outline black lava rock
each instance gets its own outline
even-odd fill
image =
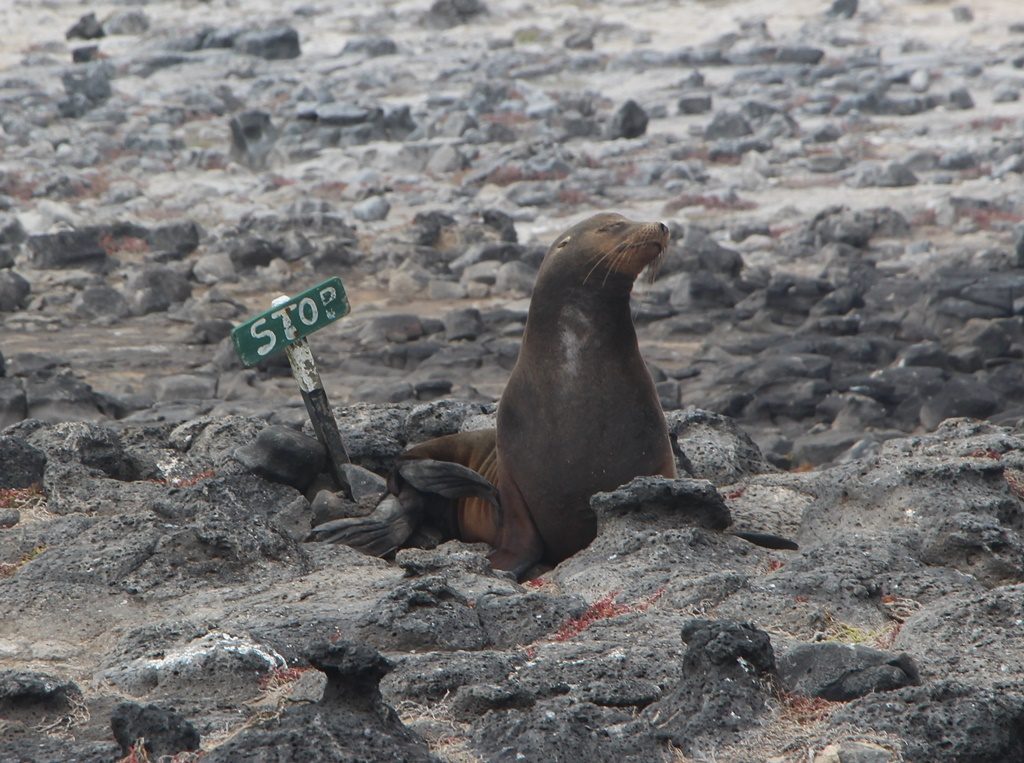
[[[31,724],[38,723],[48,716],[57,715],[68,711],[75,701],[81,701],[82,695],[81,691],[75,683],[57,678],[47,674],[31,671],[3,670],[0,674],[0,719]]]
[[[622,138],[630,139],[639,137],[646,132],[649,119],[645,110],[632,100],[628,100],[618,109],[608,126],[608,136],[611,140]]]
[[[24,488],[42,482],[46,461],[45,454],[21,438],[13,435],[5,436],[0,434],[0,489],[7,488]],[[0,418],[0,426],[2,426],[2,418]]]
[[[768,634],[750,624],[725,621],[691,620],[683,626],[682,637],[688,648],[683,660],[683,673],[679,684],[662,699],[646,708],[642,715],[653,727],[658,738],[670,740],[685,750],[699,749],[702,742],[721,738],[724,732],[737,731],[756,726],[767,709],[773,685],[777,679],[774,655]]]
[[[678,99],[677,104],[678,113],[688,115],[708,113],[712,107],[712,95],[704,93],[698,93],[694,94],[685,94]]]
[[[402,724],[393,708],[382,700],[379,685],[381,678],[391,670],[391,663],[370,646],[350,641],[339,641],[314,647],[309,654],[309,664],[326,675],[326,686],[319,702],[300,704],[287,709],[277,717],[257,724],[206,754],[203,759],[212,763],[229,763],[240,760],[266,760],[283,761],[314,760],[326,763],[347,763],[357,760],[402,760],[411,763],[433,763],[437,759],[430,754],[424,741]]]
[[[488,12],[485,4],[479,0],[435,0],[427,13],[423,14],[422,21],[426,26],[441,29],[447,29],[459,25],[467,23],[473,19]]]
[[[164,312],[173,305],[183,302],[191,296],[192,286],[186,277],[170,267],[162,265],[150,265],[130,276],[126,289],[130,308],[135,315],[144,315],[156,312]]]
[[[66,39],[96,39],[104,36],[104,31],[94,12],[91,12],[84,15],[69,28],[65,35]]]
[[[893,655],[858,644],[841,644],[834,641],[800,645],[786,653],[778,662],[779,679],[784,689],[808,696],[818,697],[831,701],[847,701],[873,692],[890,691],[920,683],[918,668],[907,654]]]
[[[98,229],[86,229],[61,231],[51,234],[41,234],[30,236],[27,241],[30,253],[30,260],[33,266],[40,269],[56,269],[78,267],[97,267],[105,265],[108,260],[108,254],[100,242],[100,234]]]
[[[191,723],[176,712],[153,705],[141,705],[131,702],[124,702],[116,706],[111,717],[111,727],[116,740],[120,744],[122,753],[127,755],[139,740],[143,741],[143,746],[147,753],[158,756],[173,756],[180,752],[200,749],[200,735]]]
[[[905,760],[953,763],[957,761],[1008,761],[1024,759],[1024,696],[1018,687],[1010,686],[1005,689],[968,686],[949,679],[918,687],[909,687],[897,691],[870,695],[854,701],[831,716],[828,724],[834,728],[846,724],[893,734],[901,738]]]
[[[86,63],[62,74],[62,81],[68,98],[59,104],[59,110],[63,116],[76,119],[110,98],[112,91],[110,83],[111,67],[107,62]]]
[[[589,503],[600,518],[604,514],[640,513],[645,515],[653,513],[681,524],[694,524],[711,530],[723,530],[731,524],[731,516],[724,500],[712,484],[704,480],[686,479],[672,479],[661,477],[638,477],[613,491],[595,494]]]
[[[305,490],[325,467],[326,457],[324,449],[319,441],[287,426],[275,425],[263,429],[253,443],[239,448],[235,451],[235,457],[250,470],[270,480]]]
[[[31,283],[22,276],[14,271],[5,269],[0,271],[0,312],[15,312],[25,307],[31,290]]]

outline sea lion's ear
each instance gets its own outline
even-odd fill
[[[419,492],[435,494],[445,498],[454,499],[466,497],[479,497],[498,507],[498,491],[494,485],[475,471],[456,463],[429,459],[416,459],[402,462],[396,468],[397,477]]]
[[[556,243],[555,248],[556,250],[563,249],[571,241],[572,237],[570,236],[565,236],[563,239]]]

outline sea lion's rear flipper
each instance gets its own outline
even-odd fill
[[[753,544],[766,548],[780,550],[800,550],[797,543],[789,539],[767,533],[744,531],[732,531],[731,534]]]
[[[418,526],[422,512],[422,503],[414,496],[407,495],[413,491],[408,491],[401,497],[388,495],[379,503],[372,513],[364,517],[344,518],[327,522],[312,528],[307,540],[344,544],[369,555],[381,557],[393,552],[405,542]]]
[[[476,497],[487,501],[495,507],[499,507],[498,491],[492,483],[475,471],[458,463],[428,459],[417,459],[401,462],[396,468],[397,473],[404,482],[419,492],[436,495],[450,499]]]

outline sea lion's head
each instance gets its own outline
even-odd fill
[[[636,277],[665,251],[669,238],[669,228],[661,222],[636,222],[616,213],[600,213],[573,226],[558,236],[548,251],[542,266],[542,272],[557,273],[559,281],[578,280],[580,285],[605,285],[611,282],[621,283],[626,279],[630,285]]]

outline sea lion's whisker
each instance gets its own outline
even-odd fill
[[[615,252],[616,255],[613,261],[606,270],[605,276],[602,283],[602,286],[606,285],[608,277],[612,271],[617,271],[619,266],[628,256],[632,252],[634,247],[631,244],[625,243],[616,247]]]
[[[621,243],[610,250],[605,252],[599,256],[593,266],[583,279],[582,284],[585,285],[590,276],[603,261],[616,255],[623,246]]]
[[[581,284],[585,286],[589,278],[600,264],[606,259],[611,256],[613,252],[609,251],[602,254],[597,258],[592,268],[588,272],[585,276]]]

